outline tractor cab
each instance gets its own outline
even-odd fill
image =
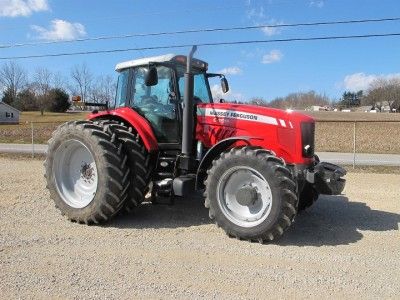
[[[167,54],[166,55],[135,60],[120,63],[116,66],[116,70],[119,74],[116,97],[116,107],[129,107],[133,109],[145,118],[150,124],[159,143],[180,143],[181,140],[183,108],[183,100],[185,88],[185,70],[187,57],[182,55]],[[223,78],[222,74],[207,74],[208,63],[197,59],[192,59],[192,70],[194,83],[193,94],[193,101],[196,103],[212,103],[213,101],[208,79],[211,76],[219,76]]]

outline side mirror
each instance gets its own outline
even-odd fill
[[[148,86],[153,86],[158,84],[158,77],[157,68],[154,66],[150,66],[146,75],[145,80],[145,85]]]
[[[227,79],[224,77],[222,77],[221,80],[221,86],[223,93],[227,93],[229,90],[229,85]]]

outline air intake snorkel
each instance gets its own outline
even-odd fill
[[[187,66],[186,71],[184,75],[185,81],[185,85],[183,107],[182,142],[182,146],[181,163],[180,165],[181,169],[189,170],[190,169],[193,153],[193,142],[194,126],[193,103],[194,81],[192,70],[192,60],[193,56],[197,49],[197,46],[193,46],[187,58]]]

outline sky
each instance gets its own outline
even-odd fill
[[[207,28],[247,26],[361,19],[400,17],[400,1],[394,0],[192,0],[159,1],[155,0],[116,0],[112,1],[84,0],[57,1],[53,0],[0,0],[0,45],[52,41],[60,41],[79,38]],[[256,44],[228,46],[199,47],[196,57],[209,62],[209,72],[225,72],[231,89],[227,98],[245,101],[257,96],[269,100],[292,93],[312,90],[338,100],[345,90],[355,91],[367,88],[374,79],[400,77],[400,36],[378,38],[303,42]],[[0,57],[115,49],[158,46],[176,44],[195,44],[211,42],[280,39],[321,36],[378,34],[387,33],[400,33],[400,21],[391,22],[311,27],[275,28],[209,33],[197,33],[152,37],[138,37],[125,39],[56,44],[0,49]],[[45,68],[68,77],[73,66],[85,63],[93,73],[116,76],[114,69],[118,62],[144,57],[170,53],[187,54],[190,48],[177,49],[148,50],[101,54],[15,60],[31,74],[38,68]]]

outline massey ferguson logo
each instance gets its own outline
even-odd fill
[[[222,109],[212,108],[204,108],[206,109],[199,108],[199,114],[208,117],[214,117],[218,123],[219,122],[218,118],[225,119],[240,120],[244,120],[273,125],[278,125],[278,119],[273,117],[268,116],[259,114],[256,114],[240,111]],[[279,124],[283,127],[288,127],[284,120],[279,119]],[[293,129],[291,122],[289,122],[289,127]]]
[[[258,121],[258,117],[257,116],[252,114],[248,114],[232,111],[227,111],[229,110],[222,111],[210,110],[209,114],[212,116],[230,118],[235,118],[242,119]]]

